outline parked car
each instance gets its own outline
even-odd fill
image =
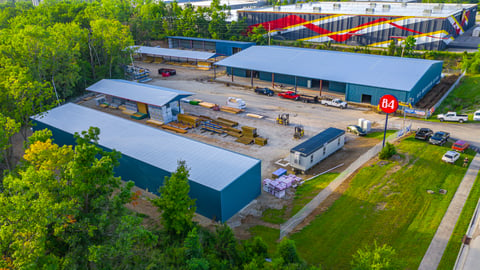
[[[452,146],[452,149],[460,152],[464,152],[469,147],[469,143],[465,141],[461,140],[457,140]]]
[[[258,94],[261,94],[269,96],[273,96],[274,95],[274,91],[268,88],[263,88],[257,87],[253,90]]]
[[[429,143],[436,145],[441,145],[445,144],[450,136],[450,133],[441,131],[434,133],[434,135],[429,138]]]
[[[416,139],[427,141],[433,134],[433,131],[431,129],[427,128],[420,128],[416,131],[415,138]]]
[[[442,160],[443,161],[448,163],[452,163],[452,164],[457,160],[459,159],[460,155],[461,154],[455,151],[450,151],[452,150],[448,151],[443,155]]]
[[[473,120],[476,121],[480,121],[480,110],[479,110],[475,112],[474,113]]]
[[[163,76],[161,77],[166,77],[176,75],[176,71],[175,69],[161,68],[159,69],[158,70],[158,74],[161,75]]]
[[[462,123],[468,121],[468,115],[464,115],[458,114],[455,112],[449,112],[446,114],[441,114],[437,115],[437,119],[438,119],[443,122],[444,121],[452,121]]]
[[[343,109],[347,108],[348,105],[347,102],[344,101],[338,98],[331,99],[327,98],[323,99],[320,102],[322,105],[331,106],[337,107]]]
[[[357,125],[350,125],[348,126],[347,127],[347,132],[350,132],[357,135],[358,136],[365,136],[367,134],[366,131],[359,126]]]
[[[299,95],[292,91],[284,91],[286,92],[281,92],[277,95],[283,98],[297,100],[300,98],[300,95]]]

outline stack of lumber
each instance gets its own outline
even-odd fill
[[[170,122],[169,125],[175,127],[186,130],[187,129],[188,129],[192,126],[190,125],[183,124],[179,122]]]
[[[203,107],[208,108],[210,109],[214,107],[215,105],[214,103],[204,102],[200,102],[199,105]]]
[[[253,138],[258,136],[257,133],[257,129],[253,127],[246,126],[242,126],[242,136],[247,137],[251,137],[253,140]]]
[[[204,122],[201,122],[203,123],[199,126],[204,130],[205,130],[221,134],[225,133],[222,126],[218,125],[208,121]]]
[[[253,138],[249,137],[240,137],[236,140],[235,141],[237,142],[242,143],[246,145],[247,145],[251,144],[254,140]]]
[[[232,127],[225,127],[222,129],[226,130],[225,133],[227,133],[227,134],[232,136],[237,137],[237,138],[242,136],[242,131],[238,129],[236,129]]]
[[[187,133],[187,130],[182,129],[168,125],[163,125],[161,126],[163,129],[172,130],[170,131],[175,131],[175,132],[184,134]]]
[[[257,137],[255,137],[255,144],[263,146],[267,144],[267,138]]]
[[[165,123],[164,122],[157,120],[153,119],[149,119],[145,122],[148,124],[154,125],[157,126],[161,126]]]
[[[198,115],[200,116],[196,116],[201,120],[199,121],[211,121],[212,119],[208,116],[202,115]]]
[[[154,63],[162,63],[163,62],[163,58],[161,57],[155,57],[154,59]]]
[[[136,111],[128,110],[129,109],[126,109],[122,110],[122,113],[127,115],[131,115],[130,116],[136,113]]]
[[[191,127],[197,127],[201,121],[199,117],[194,116],[186,114],[178,114],[177,117],[178,122],[187,125]]]
[[[222,111],[230,113],[237,114],[241,112],[243,112],[243,110],[241,109],[225,106],[221,106],[220,109]]]
[[[217,117],[216,121],[223,125],[231,127],[238,126],[238,122],[233,121],[225,118]]]
[[[256,114],[248,113],[249,114],[245,114],[249,117],[260,119],[264,118],[264,116]]]

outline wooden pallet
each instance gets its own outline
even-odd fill
[[[244,111],[241,109],[239,109],[231,107],[225,106],[221,106],[220,109],[222,111],[234,114],[238,114],[239,113]]]
[[[162,125],[161,127],[164,129],[170,130],[175,132],[184,134],[187,133],[187,130],[182,129],[170,126],[171,125]]]
[[[164,125],[164,122],[158,120],[150,119],[149,119],[145,122],[148,124],[154,125],[156,126],[160,126]]]
[[[210,109],[214,107],[215,105],[214,103],[204,102],[200,102],[199,105],[203,107],[208,108]]]

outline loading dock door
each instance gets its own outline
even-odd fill
[[[372,96],[370,95],[366,95],[362,94],[362,98],[361,102],[364,103],[366,103],[371,104]]]

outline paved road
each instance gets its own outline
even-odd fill
[[[455,226],[473,185],[480,169],[480,154],[477,154],[471,163],[451,202],[442,220],[418,269],[421,270],[433,270],[437,269]],[[477,265],[475,269],[479,269],[479,265]]]

